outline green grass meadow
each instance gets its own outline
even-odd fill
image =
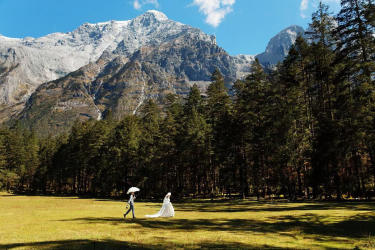
[[[166,249],[259,249],[263,248],[278,249],[375,249],[375,203],[365,202],[345,202],[341,203],[325,202],[306,202],[302,203],[241,201],[220,201],[200,200],[182,203],[173,203],[176,211],[176,217],[149,219],[144,216],[158,211],[162,203],[136,202],[136,220],[122,218],[125,203],[120,201],[93,199],[84,199],[72,197],[17,196],[0,192],[0,249],[126,249],[130,248],[141,249]]]

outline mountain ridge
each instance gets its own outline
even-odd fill
[[[158,11],[151,10],[131,20],[123,21],[110,21],[93,24],[86,22],[73,31],[65,33],[54,33],[38,38],[12,38],[0,37],[0,122],[11,118],[26,121],[27,113],[32,109],[30,105],[39,105],[43,100],[41,92],[47,95],[48,91],[43,92],[46,86],[61,86],[61,93],[70,92],[63,88],[71,88],[74,83],[80,83],[89,88],[97,88],[95,93],[102,93],[106,100],[96,99],[90,100],[92,93],[87,89],[80,93],[74,93],[72,97],[89,91],[85,104],[89,110],[82,111],[83,116],[96,119],[101,118],[101,114],[108,109],[123,110],[134,113],[139,106],[140,100],[161,95],[155,92],[186,94],[192,84],[198,84],[204,92],[209,82],[212,71],[216,68],[220,69],[225,77],[227,84],[250,73],[250,65],[256,56],[244,55],[231,56],[222,48],[217,45],[215,36],[207,34],[196,28],[169,19],[165,14]],[[61,111],[75,107],[83,108],[60,94],[57,100],[50,100],[50,108],[54,111]],[[114,97],[102,88],[111,84],[122,86],[125,82],[135,90],[133,94],[120,88],[118,95],[124,94],[130,100]],[[119,76],[123,82],[117,81],[112,74],[119,73],[107,69],[114,65],[128,74]],[[136,75],[130,74],[124,66],[134,65]],[[286,36],[287,42],[282,46],[289,47],[293,41]],[[115,106],[120,101],[130,106],[125,108],[123,104]],[[121,117],[124,112],[120,111],[116,114]],[[96,74],[98,79],[90,77]],[[116,98],[110,102],[109,97]],[[141,87],[138,82],[143,82]]]

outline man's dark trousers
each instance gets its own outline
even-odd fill
[[[132,204],[129,204],[130,206],[128,210],[125,214],[126,217],[127,215],[131,210],[132,212],[133,218],[135,218],[134,211],[134,204],[130,203]]]

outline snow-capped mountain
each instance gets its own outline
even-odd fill
[[[171,39],[183,33],[199,33],[202,40],[212,41],[214,38],[205,34],[199,30],[183,24],[169,20],[163,13],[156,11],[149,11],[144,14],[130,21],[112,21],[94,24],[86,23],[69,33],[54,33],[43,37],[37,38],[26,37],[21,39],[11,38],[0,36],[0,104],[14,104],[21,101],[25,101],[28,97],[41,83],[57,79],[64,76],[69,73],[74,71],[87,64],[95,61],[106,51],[111,52],[115,50],[129,56],[136,50],[142,46],[149,45],[156,45],[160,43]]]
[[[283,30],[271,39],[267,46],[266,51],[256,56],[260,63],[266,66],[271,66],[275,65],[283,60],[288,54],[290,48],[295,42],[298,35],[303,35],[305,31],[301,26],[293,25]]]
[[[152,98],[160,102],[167,93],[186,94],[192,84],[196,84],[203,90],[208,86],[213,69],[218,68],[223,74],[228,84],[248,74],[255,57],[247,55],[231,56],[217,45],[215,37],[204,33],[200,30],[168,19],[165,14],[157,11],[147,11],[146,13],[129,21],[112,21],[93,24],[85,23],[72,32],[64,33],[55,33],[39,38],[25,38],[19,39],[0,36],[0,123],[9,119],[19,119],[27,126],[46,131],[69,128],[74,120],[91,118],[100,119],[103,113],[110,111],[117,117],[136,112],[145,99]],[[273,38],[264,55],[272,51],[273,55],[261,61],[267,66],[277,60],[282,60],[287,50],[294,41],[297,33],[296,29],[288,28],[279,40]],[[276,50],[271,46],[276,46],[277,41],[282,42],[282,50]]]
[[[123,52],[123,43],[111,53],[105,53],[97,60],[62,78],[41,85],[31,96],[27,102],[25,108],[16,118],[25,126],[44,133],[68,130],[77,119],[99,119],[110,111],[112,116],[119,119],[126,114],[137,112],[145,100],[152,98],[159,104],[163,104],[164,98],[167,94],[187,95],[192,84],[196,84],[204,91],[209,84],[212,72],[217,68],[222,72],[228,84],[234,81],[237,75],[237,68],[235,58],[230,56],[211,39],[202,39],[202,32],[186,32],[157,45],[144,45],[129,56]]]
[[[64,77],[69,73],[77,70],[83,66],[96,61],[102,56],[108,60],[119,55],[129,57],[137,50],[143,46],[157,46],[163,42],[169,41],[183,34],[194,34],[202,41],[216,44],[215,36],[207,35],[198,29],[168,19],[165,14],[152,10],[131,20],[125,21],[112,21],[93,24],[85,23],[72,32],[64,33],[54,33],[38,38],[27,37],[19,39],[0,36],[0,123],[20,112],[30,95],[43,83]]]

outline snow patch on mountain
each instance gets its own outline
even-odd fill
[[[251,66],[255,59],[255,56],[253,55],[249,55],[241,54],[233,57],[235,61],[236,67],[236,78],[238,79],[242,79],[247,76],[250,72],[251,70]]]

